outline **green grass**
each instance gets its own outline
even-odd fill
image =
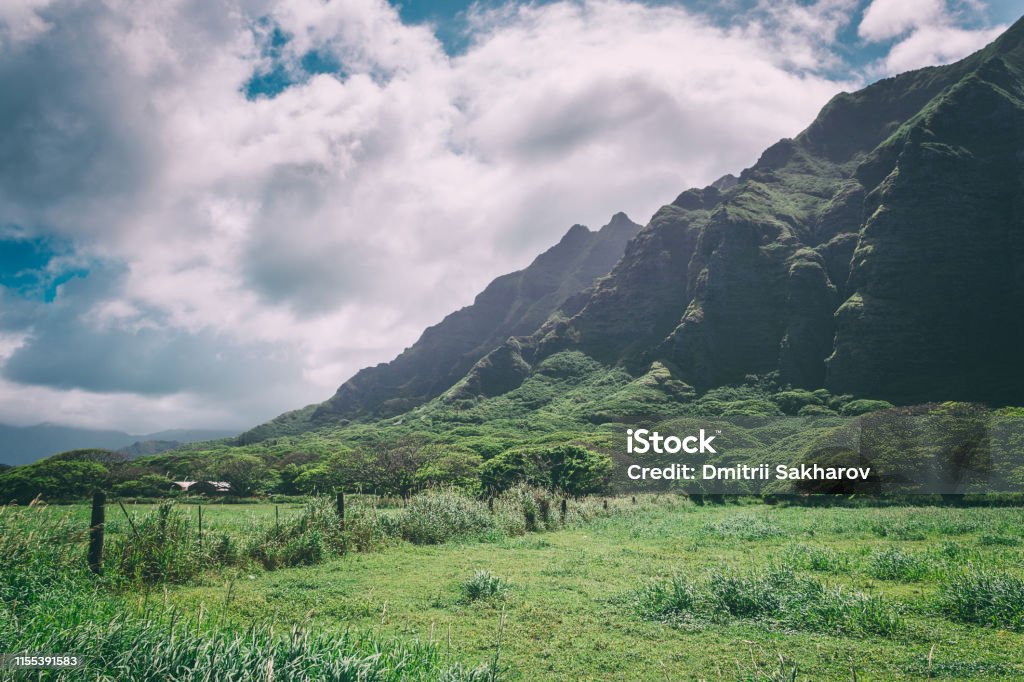
[[[868,571],[871,554],[893,548],[942,558],[944,571],[958,567],[958,557],[971,556],[1020,578],[1024,556],[1019,547],[981,544],[981,529],[1000,528],[1002,533],[1017,534],[1024,525],[1024,511],[1017,509],[865,508],[861,509],[771,508],[758,505],[699,507],[668,497],[642,499],[635,508],[626,500],[613,501],[613,514],[556,532],[444,545],[398,544],[378,553],[354,554],[313,567],[257,574],[236,584],[231,600],[226,603],[224,581],[171,589],[169,600],[183,608],[206,607],[241,625],[270,612],[286,623],[306,618],[322,623],[345,623],[412,640],[452,638],[453,655],[468,665],[492,656],[503,609],[506,618],[501,657],[504,679],[666,679],[718,679],[783,679],[796,667],[798,679],[851,679],[853,669],[861,680],[937,678],[1016,679],[1024,674],[1024,636],[1012,629],[954,618],[937,607],[945,577],[939,571],[913,583],[873,578]],[[464,583],[477,571],[487,571],[516,586],[501,599],[466,599]],[[660,586],[673,604],[659,619],[637,610],[637,593],[650,585]],[[880,537],[874,530],[879,523],[913,527],[921,541]],[[815,548],[817,555],[804,565],[786,562],[796,544]],[[769,572],[781,563],[793,581],[773,586]],[[706,612],[691,605],[705,599],[727,605]],[[719,576],[732,576],[734,583],[710,587]],[[744,523],[770,532],[735,532]]]
[[[968,567],[944,580],[940,588],[938,598],[939,607],[954,620],[999,628],[1004,628],[1018,632],[1024,632],[1024,578],[1001,571],[981,570],[972,567]]]
[[[1012,680],[1024,677],[1024,634],[1019,629],[1024,546],[986,541],[985,536],[1024,536],[1024,510],[1011,508],[807,508],[749,505],[696,506],[678,498],[641,496],[636,506],[628,498],[612,500],[610,514],[576,518],[536,534],[484,534],[435,545],[396,541],[370,552],[351,552],[316,564],[267,571],[258,566],[210,570],[183,584],[152,590],[148,599],[177,614],[203,615],[212,628],[209,647],[241,646],[251,629],[274,627],[275,636],[286,637],[293,626],[312,633],[351,633],[400,657],[427,646],[419,669],[426,680],[470,673],[495,660],[498,632],[502,630],[499,679],[616,679],[803,680],[840,679],[877,680],[975,679]],[[930,561],[933,569],[912,581],[873,577],[876,559],[896,553]],[[63,515],[82,528],[87,515],[81,506],[22,511],[50,524]],[[109,603],[138,610],[146,601],[145,593],[102,592]],[[247,510],[230,509],[221,520],[245,534]],[[18,579],[31,580],[31,559],[18,559]],[[316,661],[323,642],[296,660]],[[81,619],[103,621],[83,607]],[[265,634],[252,639],[266,651]],[[84,604],[96,604],[99,597],[84,596]],[[67,560],[81,553],[76,545]],[[0,564],[12,576],[12,564]]]

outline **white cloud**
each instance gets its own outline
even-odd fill
[[[19,107],[0,108],[0,222],[41,227],[73,240],[81,253],[115,269],[71,305],[40,304],[22,315],[21,348],[12,351],[2,392],[0,421],[34,419],[141,430],[175,426],[245,426],[329,395],[340,382],[366,364],[387,360],[445,314],[466,303],[494,276],[522,266],[577,221],[597,228],[619,209],[641,222],[680,191],[745,167],[770,143],[800,131],[834,92],[857,86],[821,75],[820,68],[836,64],[831,47],[853,8],[848,0],[764,5],[724,29],[680,8],[654,7],[615,0],[512,7],[474,14],[467,52],[450,58],[427,27],[404,25],[383,0],[252,2],[76,3],[55,2],[38,15],[18,14],[20,40],[0,46],[0,87],[18,94]],[[314,75],[271,98],[246,99],[243,89],[250,76],[280,66],[294,75],[310,50],[337,60],[345,76]],[[121,344],[119,353],[148,368],[104,366],[126,376],[105,382],[74,369],[76,361],[96,364],[104,343]],[[74,388],[63,386],[41,367],[43,351],[60,354]],[[263,42],[272,23],[292,37],[274,60]],[[83,343],[59,343],[67,329],[77,329]],[[221,364],[193,356],[219,353],[232,360]],[[211,388],[200,375],[210,372],[226,385]],[[167,343],[152,343],[154,330],[167,336]]]
[[[892,75],[925,66],[950,63],[966,56],[988,44],[1008,27],[1002,26],[991,28],[963,28],[964,20],[977,19],[984,14],[984,6],[974,0],[965,0],[953,8],[944,0],[873,0],[866,10],[858,27],[859,37],[874,43],[895,40],[885,56],[873,66],[872,73],[876,75]]]
[[[883,67],[885,73],[894,74],[930,65],[951,63],[976,51],[991,42],[1005,30],[1005,26],[984,30],[969,30],[948,26],[930,26],[917,29],[905,39],[893,46],[884,60]]]
[[[861,37],[871,41],[879,41],[894,38],[912,29],[936,24],[945,20],[947,10],[945,0],[873,0],[866,10],[857,31]]]

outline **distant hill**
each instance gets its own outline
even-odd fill
[[[0,464],[17,465],[29,463],[57,453],[84,448],[98,448],[121,451],[130,456],[153,454],[185,443],[218,439],[233,436],[236,432],[221,430],[168,430],[150,434],[136,435],[114,430],[97,430],[50,424],[42,424],[24,427],[0,424]]]

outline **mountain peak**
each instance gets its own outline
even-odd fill
[[[635,223],[630,219],[626,213],[621,211],[614,214],[606,227],[613,227],[621,225],[635,225]]]
[[[592,234],[592,231],[587,226],[580,224],[574,224],[565,234],[559,242],[562,243],[578,239],[582,239]]]
[[[631,236],[637,232],[642,226],[635,223],[623,212],[618,212],[612,216],[611,220],[598,231],[598,235],[606,236],[610,234],[628,234]]]

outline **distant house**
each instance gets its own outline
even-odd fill
[[[231,483],[224,481],[176,481],[172,484],[176,490],[195,494],[208,495],[223,495],[231,493]]]

